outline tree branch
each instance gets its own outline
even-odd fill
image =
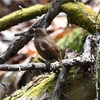
[[[56,85],[52,96],[52,100],[62,100],[65,88],[64,90],[64,88],[67,82],[67,78],[69,73],[69,71],[71,67],[69,66],[65,67],[67,68],[64,67],[61,71],[58,77]]]
[[[12,13],[1,18],[0,19],[0,31],[2,31],[11,27],[18,24],[19,23],[26,21],[27,21],[36,17],[36,16],[40,16],[45,13],[50,9],[51,5],[51,4],[46,5],[38,4],[31,7],[27,8],[25,8],[21,9]]]
[[[33,63],[19,64],[0,64],[0,70],[7,71],[13,71],[26,70],[32,70],[36,69],[45,70],[47,69],[46,64],[42,63],[37,63],[31,62]],[[69,66],[75,66],[76,65],[77,66],[84,65],[84,61],[86,64],[92,63],[87,60],[81,60],[81,57],[75,57],[77,58],[67,59],[61,60],[63,61],[63,65],[68,67]],[[50,71],[55,70],[59,68],[59,62],[55,62],[50,64],[51,69],[52,70]]]
[[[24,33],[25,34],[11,44],[8,48],[7,50],[0,54],[0,64],[4,63],[16,54],[17,54],[17,53],[20,49],[24,47],[24,45],[28,43],[32,38],[33,37],[29,34],[32,34],[27,31],[28,32]]]
[[[95,22],[94,24],[95,20],[95,16],[96,17],[98,13],[97,13],[91,9],[91,8],[80,2],[78,2],[78,6],[76,3],[70,2],[68,3],[67,3],[63,5],[62,6],[62,11],[66,13],[67,15],[68,21],[73,24],[77,25],[87,30],[87,31],[91,32],[91,34],[95,33],[96,27],[95,26]],[[100,16],[99,14],[97,22],[98,26],[98,31],[100,31]],[[81,10],[79,7],[80,4]],[[84,14],[85,11],[86,14]],[[90,20],[91,17],[92,20]]]

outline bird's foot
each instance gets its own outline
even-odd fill
[[[46,64],[46,69],[41,71],[43,72],[41,73],[51,72],[50,66],[50,62],[48,62],[45,60],[41,58],[38,58],[39,61]]]
[[[46,67],[47,71],[48,72],[50,73],[51,71],[50,62],[46,62],[47,69]]]

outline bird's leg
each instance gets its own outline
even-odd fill
[[[47,72],[50,72],[51,71],[50,66],[51,61],[47,61],[46,63],[47,67]]]
[[[52,62],[48,61],[47,61],[41,58],[38,58],[39,61],[46,64],[47,67],[46,70],[42,71],[43,73],[46,72],[50,72],[51,71],[50,67],[50,63]]]
[[[51,69],[50,64],[52,61],[48,61],[46,62],[47,66],[47,71],[49,72],[53,71],[55,73],[59,73],[61,71],[58,69]]]
[[[39,61],[46,64],[46,66],[48,66],[47,63],[47,61],[41,58],[38,58]],[[49,68],[45,68],[47,69],[41,70],[42,73],[46,73],[48,69]],[[50,72],[50,71],[49,70],[49,72]]]

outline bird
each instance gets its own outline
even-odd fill
[[[56,44],[54,40],[54,39],[49,36],[44,28],[34,28],[34,44],[36,49],[40,56],[46,60],[48,62],[52,62],[50,61],[57,60],[58,61],[60,66],[63,67],[62,60],[62,56],[59,48]]]

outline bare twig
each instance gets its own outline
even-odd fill
[[[99,59],[98,61],[99,55],[99,47],[98,38],[97,40],[97,50],[95,64],[95,69],[96,77],[95,75],[96,79],[96,100],[99,100],[99,86],[98,79],[99,75],[98,70],[99,72],[98,68],[99,70],[99,64],[98,63]],[[97,20],[100,12],[100,8],[99,11],[96,17],[95,16],[95,21],[96,25],[95,23],[96,27],[96,36],[98,37],[99,31],[98,33],[98,29]]]
[[[38,69],[42,70],[46,70],[47,66],[46,68],[46,64],[42,63],[37,63],[31,62],[33,63],[28,63],[24,64],[26,63],[20,64],[1,64],[0,66],[0,70],[7,71],[19,71],[19,67],[20,69],[21,70],[34,70]],[[82,59],[84,60],[81,60],[81,57],[75,57],[77,58],[67,59],[61,60],[63,61],[63,65],[66,66],[71,66],[75,65],[79,66],[80,65],[84,65],[84,61],[87,65],[88,64],[92,62],[88,62],[91,60],[87,61],[89,60]],[[59,62],[55,62],[50,64],[51,67],[51,71],[59,68]]]
[[[7,71],[19,71],[19,67],[20,69],[21,70],[34,70],[35,69],[46,70],[47,66],[46,68],[46,64],[42,63],[36,63],[32,62],[34,63],[28,63],[24,64],[26,63],[22,64],[1,64],[0,66],[0,70]],[[64,66],[68,66],[79,65],[84,65],[84,61],[88,63],[90,62],[87,60],[81,60],[81,57],[75,57],[77,58],[67,59],[62,60],[64,65]],[[59,65],[59,62],[53,62],[55,63],[51,63],[51,65],[50,65],[52,69],[51,68],[51,72],[53,69],[58,69]]]

